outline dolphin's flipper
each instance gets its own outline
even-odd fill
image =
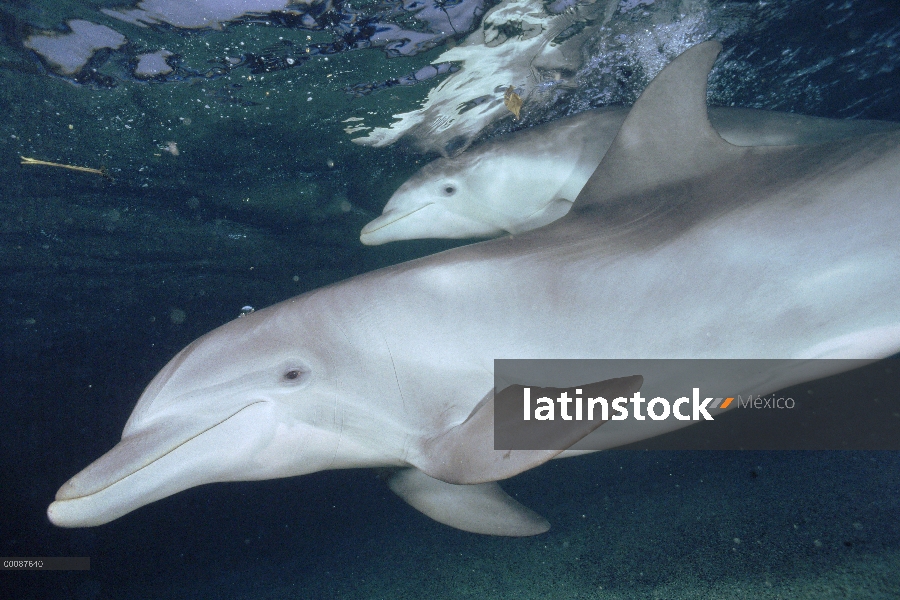
[[[538,430],[530,429],[533,421],[516,423],[521,435],[540,435],[540,450],[494,450],[494,432],[495,398],[492,390],[482,400],[464,422],[425,442],[421,449],[421,457],[414,465],[430,476],[451,484],[479,484],[508,478],[547,462],[601,426],[605,421],[599,420],[567,421],[563,427],[552,429],[543,426]],[[640,375],[634,375],[580,386],[585,396],[613,398],[630,396],[639,390],[644,381]],[[500,394],[515,394],[516,399],[522,397],[522,385],[505,388]],[[519,399],[516,406],[521,406]]]
[[[406,468],[396,472],[387,481],[389,488],[410,505],[432,519],[449,526],[474,533],[518,537],[537,535],[550,529],[549,522],[505,493],[495,481],[476,485],[454,485],[431,477],[416,468]]]
[[[575,201],[575,211],[591,205],[601,205],[647,192],[661,185],[673,185],[717,170],[741,157],[748,150],[728,143],[715,131],[708,118],[706,96],[708,75],[721,49],[721,43],[709,41],[686,50],[653,79],[632,108],[607,153]]]
[[[516,234],[521,233],[542,227],[551,223],[565,216],[571,209],[573,202],[565,198],[555,198],[543,207],[524,218],[522,223],[517,225],[511,233]]]

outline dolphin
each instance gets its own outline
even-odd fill
[[[565,215],[611,145],[629,111],[621,107],[608,107],[593,110],[493,139],[454,157],[437,159],[423,167],[391,196],[381,215],[363,227],[360,238],[364,245],[378,245],[392,241],[426,238],[462,239],[517,234],[546,225]],[[784,145],[810,145],[900,128],[898,123],[867,120],[840,120],[742,108],[711,108],[708,115],[713,127],[724,140],[737,146]]]
[[[881,133],[821,144],[791,147],[737,147],[720,138],[706,116],[706,79],[722,46],[711,40],[685,51],[652,81],[627,115],[612,144],[564,218],[533,231],[461,247],[366,274],[310,292],[227,323],[189,344],[158,373],[141,395],[117,445],[62,486],[47,511],[50,521],[64,527],[98,526],[181,490],[206,483],[297,476],[326,469],[391,468],[388,486],[406,502],[434,520],[471,532],[513,536],[535,535],[549,529],[547,521],[503,492],[497,482],[553,459],[581,452],[574,444],[591,441],[599,450],[647,438],[673,428],[667,421],[608,421],[573,432],[561,451],[493,449],[493,358],[761,358],[806,359],[804,372],[765,373],[770,389],[827,375],[819,357],[872,361],[900,352],[900,296],[895,291],[900,242],[900,133]],[[620,372],[596,380],[596,389],[611,394],[652,393],[661,380],[652,373]],[[713,388],[749,385],[727,373],[710,382]]]

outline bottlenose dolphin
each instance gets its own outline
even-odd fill
[[[440,158],[426,165],[392,194],[381,215],[363,227],[360,238],[364,245],[377,245],[392,241],[426,238],[461,239],[516,234],[543,226],[565,215],[610,146],[630,109],[620,107],[610,107],[593,110],[490,140],[452,158]],[[862,120],[839,120],[741,108],[710,108],[709,117],[713,127],[724,140],[737,146],[758,146],[809,145],[873,133],[896,130],[900,125],[890,122]]]
[[[326,469],[384,466],[396,469],[388,485],[407,502],[434,519],[464,530],[502,535],[532,535],[547,530],[549,523],[502,492],[497,481],[574,451],[493,451],[493,358],[848,358],[868,362],[900,351],[900,297],[895,290],[900,257],[900,133],[887,133],[803,147],[736,147],[721,139],[706,116],[706,78],[721,48],[713,41],[687,50],[654,79],[630,111],[612,145],[565,217],[541,229],[459,248],[370,273],[293,298],[221,326],[185,347],[149,384],[125,426],[120,443],[62,486],[47,513],[54,524],[71,527],[98,525],[181,490],[204,483],[295,476]],[[672,428],[666,421],[611,421],[577,434],[603,448],[639,440]],[[652,374],[620,373],[596,384],[611,393],[653,389]],[[773,387],[824,376],[813,359],[804,373],[768,373]]]

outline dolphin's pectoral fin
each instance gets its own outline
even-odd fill
[[[518,439],[529,439],[542,450],[495,450],[494,445],[495,396],[491,390],[464,422],[425,442],[420,449],[420,456],[413,464],[430,476],[452,484],[477,484],[505,479],[547,462],[601,426],[605,420],[556,421],[557,426],[513,419],[506,420],[504,427],[514,428],[506,431]],[[638,391],[643,383],[642,376],[635,375],[579,386],[585,396],[610,398],[629,397]],[[507,408],[512,401],[515,407],[521,407],[522,386],[512,385],[501,391],[498,403]],[[555,394],[548,388],[541,388],[541,395]]]
[[[546,462],[602,425],[602,420],[568,421],[558,428],[544,426],[537,430],[532,429],[534,420],[520,425],[512,419],[513,435],[527,435],[545,450],[494,450],[495,400],[506,407],[510,401],[521,407],[522,386],[512,385],[502,390],[498,399],[491,390],[465,421],[424,444],[415,468],[402,469],[390,477],[387,485],[413,507],[437,521],[456,528],[476,533],[511,536],[527,536],[542,533],[550,529],[547,521],[503,492],[496,481],[507,478]],[[644,379],[638,375],[607,380],[579,387],[585,395],[609,397],[630,396],[640,389]],[[540,395],[553,393],[547,388],[541,388]]]
[[[509,231],[514,234],[521,233],[542,227],[551,223],[565,216],[572,209],[573,202],[564,198],[555,198],[544,206],[526,217],[514,228]]]
[[[416,468],[406,468],[396,472],[387,481],[389,488],[410,505],[432,519],[449,526],[473,533],[519,537],[537,535],[550,529],[549,521],[519,503],[503,491],[495,481],[476,485],[455,485],[431,477]]]

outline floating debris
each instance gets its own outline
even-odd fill
[[[510,85],[504,95],[504,103],[508,110],[514,114],[516,120],[519,120],[520,116],[520,112],[523,104],[521,97],[516,92],[514,86]]]
[[[25,165],[31,165],[48,166],[60,168],[82,172],[96,174],[100,175],[112,181],[112,177],[108,173],[104,166],[97,169],[72,165],[57,163],[31,158],[20,156],[21,161],[20,164]]]

